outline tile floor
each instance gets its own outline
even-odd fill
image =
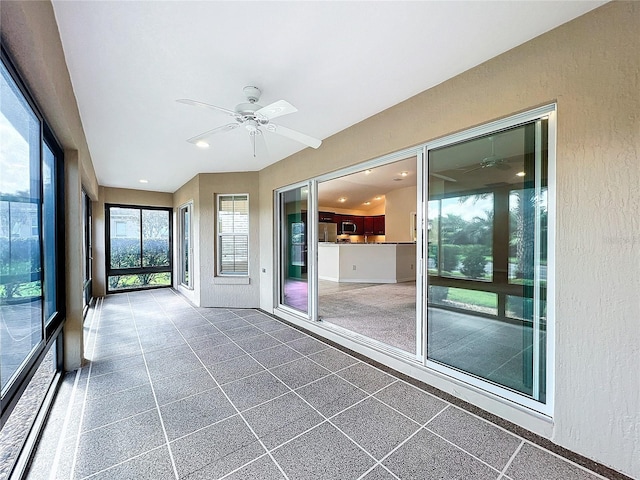
[[[603,478],[538,447],[521,438],[439,399],[255,310],[195,308],[170,289],[112,295],[99,302],[87,323],[86,357],[92,361],[78,372],[67,373],[27,479],[72,479],[315,479],[513,479],[590,479]]]

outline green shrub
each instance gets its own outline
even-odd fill
[[[445,271],[451,272],[457,269],[461,250],[461,247],[457,245],[442,245],[442,259],[441,268]]]
[[[461,273],[470,278],[477,279],[484,277],[486,261],[484,254],[484,247],[480,245],[476,245],[469,249],[462,262]]]

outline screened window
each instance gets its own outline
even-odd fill
[[[171,209],[156,207],[146,207],[107,205],[107,244],[108,256],[107,260],[108,292],[167,286],[172,284],[171,227]]]
[[[217,210],[218,226],[217,239],[218,275],[248,275],[249,216],[249,200],[247,194],[236,194],[228,195],[218,195]]]

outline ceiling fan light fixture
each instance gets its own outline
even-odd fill
[[[521,177],[523,177],[527,174],[523,171],[519,171],[521,172],[517,172],[516,175],[516,176]]]
[[[201,140],[196,142],[196,146],[200,147],[198,148],[204,148],[202,149],[209,148],[210,144],[205,141]]]

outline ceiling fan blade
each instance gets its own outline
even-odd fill
[[[270,131],[294,140],[316,149],[321,145],[322,141],[297,131],[275,124],[269,123],[265,128]]]
[[[178,99],[177,102],[193,106],[221,111],[222,112],[235,117],[240,117],[235,111],[231,110],[221,107],[189,99]]]
[[[443,180],[453,182],[457,182],[457,180],[451,177],[444,175],[436,173],[430,173],[431,176],[442,179]]]
[[[236,128],[241,124],[235,123],[231,123],[226,125],[220,126],[208,131],[202,133],[187,140],[188,143],[196,144],[212,135],[219,133],[226,132]]]
[[[259,118],[265,120],[271,120],[280,116],[286,115],[291,113],[298,112],[297,108],[292,105],[288,102],[284,100],[280,100],[271,104],[261,108],[254,113]]]

